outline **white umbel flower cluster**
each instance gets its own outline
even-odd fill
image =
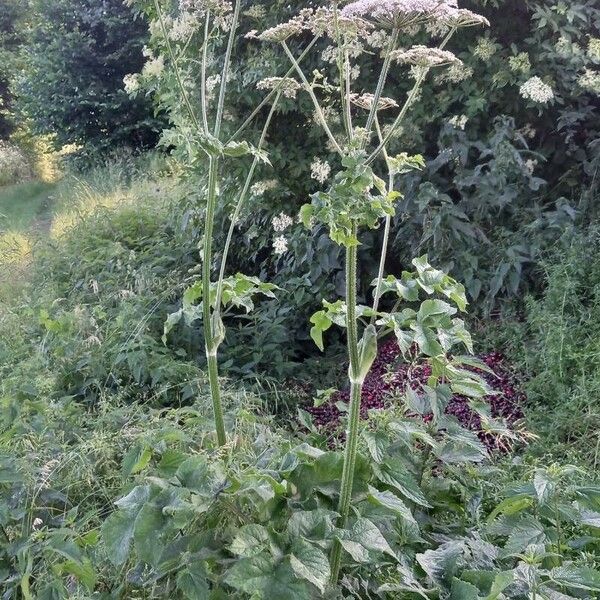
[[[258,82],[256,87],[260,90],[268,90],[279,89],[284,97],[292,99],[296,98],[298,92],[302,87],[300,83],[293,78],[285,77],[269,77]]]
[[[174,20],[168,35],[171,40],[177,42],[186,42],[195,32],[198,28],[200,23],[196,13],[188,12],[182,12],[179,17]]]
[[[398,50],[391,53],[391,59],[403,64],[409,64],[425,68],[441,66],[453,64],[462,64],[462,61],[451,52],[421,45],[417,45],[407,50]]]
[[[600,62],[600,38],[590,37],[588,44],[587,53],[588,57],[592,60],[596,62]]]
[[[273,230],[278,233],[284,232],[287,229],[292,226],[294,222],[293,218],[286,214],[282,212],[273,218],[272,221]]]
[[[374,95],[369,93],[363,94],[350,94],[350,101],[355,105],[366,110],[371,110],[375,99]],[[377,104],[377,110],[380,111],[398,107],[398,103],[394,99],[386,97],[380,97]]]
[[[140,74],[127,74],[123,79],[124,86],[125,92],[129,95],[134,94],[139,91],[140,87]]]
[[[282,235],[275,238],[273,244],[273,250],[275,254],[279,256],[285,254],[288,250],[288,239]]]
[[[520,86],[520,95],[524,98],[540,104],[546,104],[554,98],[554,93],[552,87],[545,83],[543,81],[539,76],[532,77]]]
[[[591,69],[586,68],[583,74],[579,78],[578,82],[581,87],[586,90],[594,93],[600,96],[600,71],[595,71]]]
[[[456,129],[464,130],[466,125],[468,121],[468,117],[465,115],[456,115],[450,119],[449,119],[448,123]]]
[[[159,78],[162,74],[165,68],[164,59],[163,55],[158,57],[149,59],[144,66],[142,72],[144,76],[152,78]]]
[[[279,183],[275,180],[265,180],[254,183],[250,189],[251,194],[256,197],[263,196],[266,192],[275,189]]]
[[[311,164],[311,178],[315,179],[322,184],[326,182],[329,177],[331,172],[331,167],[328,162],[322,160],[316,157]]]

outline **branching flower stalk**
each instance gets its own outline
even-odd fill
[[[165,17],[159,0],[153,0],[155,9],[183,103],[192,124],[201,139],[200,145],[208,158],[208,174],[202,255],[201,283],[202,321],[208,375],[217,441],[222,446],[227,442],[219,379],[218,350],[225,337],[225,329],[222,317],[222,306],[227,260],[234,230],[250,190],[251,184],[260,160],[264,159],[264,148],[268,131],[282,95],[284,79],[275,87],[229,139],[221,140],[227,85],[241,12],[241,0],[236,0],[229,24],[229,31],[222,70],[220,74],[220,86],[212,132],[209,123],[209,102],[207,90],[207,78],[209,61],[210,43],[218,27],[210,25],[215,13],[207,8],[205,12],[201,53],[200,81],[201,119],[196,116],[179,64],[170,39]],[[219,177],[221,162],[228,148],[232,149],[232,156],[241,156],[251,152],[254,156],[243,187],[234,208],[221,260],[217,282],[211,281],[214,255],[213,242],[216,214],[219,203]],[[257,147],[252,149],[246,142],[239,144],[236,139],[270,101],[272,103]],[[305,50],[300,60],[313,48],[314,41]]]
[[[348,526],[358,447],[361,398],[363,384],[377,353],[377,327],[394,201],[399,194],[394,190],[396,176],[423,166],[422,157],[410,157],[405,154],[390,158],[387,148],[414,103],[431,68],[460,61],[453,55],[443,50],[459,27],[486,23],[485,18],[457,8],[454,0],[356,0],[338,12],[337,0],[333,0],[330,9],[317,9],[304,28],[331,37],[337,45],[337,68],[339,75],[339,94],[343,127],[346,139],[340,143],[315,92],[315,86],[310,83],[288,45],[285,33],[298,28],[299,18],[263,34],[266,41],[279,41],[314,105],[316,116],[331,145],[340,156],[344,170],[336,175],[329,190],[314,195],[312,205],[303,206],[302,219],[308,226],[315,218],[328,225],[332,240],[346,247],[346,297],[342,312],[347,330],[347,348],[349,363],[350,401],[347,425],[342,478],[337,511],[339,515],[338,526],[343,529]],[[361,227],[376,228],[383,218],[385,226],[370,321],[359,336],[357,316],[357,252]],[[368,43],[360,37],[373,28],[386,29],[390,31],[376,88],[373,94],[360,96],[351,93],[350,61],[348,32],[355,35],[351,43]],[[415,65],[415,82],[397,116],[384,135],[378,117],[378,111],[398,105],[395,101],[383,96],[393,61]],[[397,49],[402,28],[430,26],[435,30],[446,28],[447,34],[437,48],[415,46],[408,51]],[[330,585],[337,585],[341,566],[342,544],[334,540],[330,558]],[[365,127],[360,129],[354,125],[350,108],[353,98],[356,105],[368,110]],[[371,166],[381,157],[387,168],[387,186],[373,171]],[[322,349],[322,330],[315,325],[322,319],[329,323],[327,315],[322,315],[315,322],[313,338]],[[369,149],[372,128],[378,133],[375,148]],[[285,39],[277,39],[282,27]]]

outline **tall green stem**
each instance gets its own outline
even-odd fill
[[[212,243],[217,194],[218,159],[211,155],[209,165],[208,190],[203,249],[202,281],[203,297],[203,326],[206,354],[208,365],[208,373],[216,431],[219,445],[224,445],[226,441],[222,404],[218,376],[217,350],[220,341],[217,337],[218,333],[214,326],[210,300],[211,294]]]
[[[360,363],[358,343],[358,331],[356,315],[357,279],[357,245],[353,244],[346,249],[346,293],[347,315],[347,344],[350,364],[349,373],[351,385],[350,406],[347,429],[343,471],[338,509],[340,516],[338,526],[342,528],[346,526],[350,509],[358,444],[358,429],[359,425],[362,385],[362,381],[360,377]],[[331,584],[337,584],[341,563],[341,544],[335,541],[330,559],[331,567]],[[357,227],[354,223],[352,230],[352,238],[356,240],[357,232]]]

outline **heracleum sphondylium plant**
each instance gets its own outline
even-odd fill
[[[428,294],[438,293],[447,297],[462,311],[466,305],[463,288],[452,279],[428,265],[426,259],[415,260],[417,275],[405,273],[401,280],[384,276],[388,241],[395,200],[401,195],[394,190],[397,177],[423,165],[422,156],[389,156],[387,148],[413,104],[430,69],[460,63],[459,59],[445,48],[456,31],[463,27],[488,24],[484,17],[458,7],[455,0],[359,0],[345,4],[334,0],[319,8],[303,10],[293,19],[263,32],[259,37],[262,41],[280,44],[314,106],[316,119],[326,134],[329,147],[339,154],[341,167],[327,190],[313,195],[311,204],[302,207],[302,219],[308,227],[315,220],[328,226],[332,240],[346,248],[346,301],[324,302],[325,309],[313,315],[311,335],[319,347],[323,348],[322,333],[334,323],[346,327],[351,394],[345,445],[344,466],[338,506],[339,527],[345,527],[350,513],[357,448],[362,386],[376,356],[378,337],[392,330],[406,352],[414,343],[433,362],[432,385],[439,379],[450,380],[464,375],[446,355],[447,349],[459,339],[470,345],[462,320],[453,318],[458,309],[441,300],[425,300],[418,313],[410,309],[398,310],[402,301],[415,301],[420,287]],[[360,229],[375,229],[384,221],[384,232],[378,276],[375,281],[374,299],[372,307],[357,306],[357,252]],[[322,73],[305,74],[288,43],[291,37],[306,33],[330,39],[331,46],[324,53],[338,68],[337,82],[330,83]],[[376,89],[370,93],[352,91],[357,66],[352,62],[365,51],[373,51],[381,50],[381,69]],[[407,67],[405,72],[416,80],[404,102],[384,96],[388,74],[399,65]],[[401,36],[423,32],[441,40],[435,47],[416,45],[409,48],[399,47]],[[338,540],[333,546],[331,558],[331,581],[334,585],[339,576],[342,546]],[[390,312],[380,312],[381,295],[395,291],[399,300]],[[318,159],[313,164],[312,177],[323,184],[330,172]],[[340,113],[343,129],[338,133],[329,117]],[[385,125],[380,118],[386,112],[394,116]],[[387,170],[387,183],[375,173]],[[359,320],[365,324],[359,336]]]
[[[258,83],[258,88],[268,91],[264,99],[233,134],[224,134],[225,100],[238,34],[242,1],[229,2],[225,0],[181,0],[177,3],[160,0],[140,0],[139,5],[151,20],[153,49],[145,49],[148,60],[141,74],[125,76],[125,89],[132,94],[138,93],[145,83],[164,76],[166,71],[173,74],[185,117],[171,114],[176,127],[170,134],[190,149],[191,170],[207,170],[207,183],[202,195],[205,203],[201,279],[185,292],[181,310],[169,316],[165,324],[164,340],[173,326],[183,318],[188,325],[201,318],[203,330],[208,373],[218,445],[227,443],[218,372],[218,350],[225,337],[223,312],[226,307],[244,308],[249,312],[253,307],[253,298],[257,293],[272,297],[275,286],[241,274],[226,278],[227,260],[235,226],[253,188],[252,184],[259,162],[269,163],[265,147],[269,127],[281,97],[292,98],[301,86],[288,76],[268,78]],[[216,280],[213,271],[213,236],[217,211],[224,201],[220,194],[223,169],[227,160],[248,158],[253,158],[231,214],[229,227]],[[239,138],[261,111],[270,105],[258,143],[254,144]],[[197,35],[201,39],[201,53],[198,61],[191,61],[186,54],[186,49]],[[199,80],[197,97],[190,91],[194,86],[192,77]],[[216,57],[220,52],[223,56],[223,62],[216,68]],[[130,4],[136,4],[135,0],[126,0]]]

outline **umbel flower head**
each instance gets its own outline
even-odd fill
[[[451,52],[434,48],[430,48],[422,45],[418,45],[406,50],[398,50],[391,53],[391,59],[400,63],[413,65],[426,68],[454,64],[462,64],[462,62]]]
[[[554,98],[554,93],[552,87],[547,84],[538,76],[534,76],[525,82],[520,88],[520,95],[524,98],[540,104],[545,104]]]
[[[373,20],[386,27],[395,28],[407,27],[419,23],[426,22],[440,18],[449,13],[450,9],[458,10],[455,0],[357,0],[342,8],[342,16],[356,16]]]
[[[351,94],[350,97],[351,103],[366,110],[371,110],[374,100],[374,94]],[[397,103],[394,99],[385,97],[380,97],[377,106],[378,111],[399,107]]]
[[[297,80],[287,77],[284,78],[280,77],[269,77],[257,82],[257,89],[262,90],[268,90],[279,89],[284,97],[294,99],[296,98],[298,92],[302,86]]]

